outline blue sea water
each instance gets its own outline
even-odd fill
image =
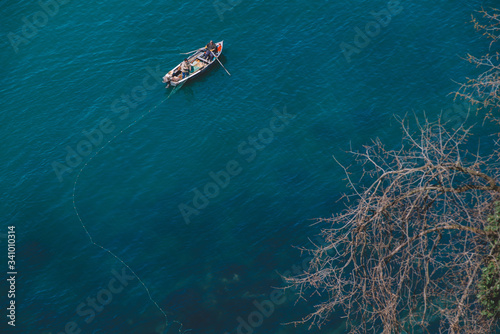
[[[315,218],[329,216],[341,210],[345,203],[339,200],[348,189],[343,171],[333,158],[349,166],[353,159],[346,151],[360,149],[378,137],[390,148],[401,144],[401,130],[395,116],[421,119],[424,114],[433,121],[441,114],[453,124],[465,120],[464,113],[449,112],[457,105],[450,94],[467,77],[479,71],[462,59],[468,52],[479,56],[488,52],[489,43],[475,32],[470,21],[472,12],[496,3],[492,1],[291,1],[278,3],[258,0],[177,1],[124,3],[112,0],[105,2],[62,1],[40,13],[45,2],[5,2],[1,6],[0,147],[2,196],[0,241],[5,277],[7,272],[7,226],[16,226],[16,327],[7,326],[8,284],[2,284],[0,328],[1,333],[178,333],[178,320],[189,333],[343,333],[345,328],[341,313],[320,329],[285,324],[299,319],[312,310],[312,303],[298,302],[291,291],[278,295],[283,284],[279,273],[300,272],[306,259],[294,246],[308,245],[322,226],[312,224]],[[211,40],[226,42],[222,61],[230,76],[218,65],[203,76],[173,92],[157,81],[183,58],[179,53],[196,49]],[[81,221],[95,242],[109,249],[132,268],[148,288],[153,300],[167,313],[170,328],[165,331],[165,319],[136,277],[123,276],[123,263],[90,242]],[[390,8],[394,14],[376,27],[374,14]],[[355,46],[357,30],[367,30],[371,36]],[[206,186],[213,198],[200,198]],[[355,52],[342,52],[347,44],[357,48]],[[100,302],[93,312],[90,305],[96,297]],[[476,133],[487,133],[479,121]],[[261,145],[251,147],[260,134]],[[216,187],[213,179],[218,173],[220,185]]]

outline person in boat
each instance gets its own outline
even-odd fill
[[[163,78],[163,83],[167,83],[171,81],[173,77],[172,70],[168,72]]]
[[[204,58],[210,61],[212,61],[213,57],[217,50],[217,45],[211,40],[206,46],[206,50],[204,56]]]
[[[182,77],[183,79],[189,75],[191,69],[191,65],[188,60],[187,58],[182,62],[181,67]]]

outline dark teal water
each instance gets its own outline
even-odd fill
[[[78,172],[83,168],[75,188],[75,203],[81,219],[96,242],[107,247],[127,263],[148,287],[152,297],[168,315],[169,333],[177,332],[179,320],[190,333],[239,333],[271,333],[307,333],[308,327],[285,326],[313,309],[303,301],[295,305],[292,291],[278,298],[274,288],[284,286],[278,273],[299,272],[305,258],[291,246],[306,245],[322,226],[311,226],[315,218],[329,216],[345,207],[338,199],[347,189],[342,170],[331,157],[350,165],[349,148],[358,149],[378,137],[391,148],[400,145],[401,131],[393,116],[426,117],[434,121],[443,110],[445,119],[456,125],[466,118],[449,95],[461,80],[478,72],[462,59],[467,53],[482,54],[488,51],[488,42],[478,37],[470,23],[471,13],[495,1],[392,1],[393,15],[377,30],[372,13],[388,9],[388,1],[293,1],[277,3],[266,1],[181,1],[128,3],[111,0],[106,2],[70,2],[51,8],[53,16],[37,13],[42,9],[37,2],[2,3],[0,98],[3,106],[0,116],[1,202],[1,257],[7,266],[7,226],[15,226],[17,241],[16,328],[9,327],[3,310],[0,331],[11,333],[161,333],[165,328],[164,317],[135,277],[118,281],[112,271],[122,273],[122,263],[90,243],[73,206],[73,189]],[[172,94],[156,81],[184,57],[178,54],[198,48],[210,40],[225,40],[223,62],[231,77],[219,66]],[[354,44],[356,26],[364,31],[368,23],[372,37],[347,58],[340,45]],[[327,326],[310,333],[343,333],[341,314]],[[228,168],[234,173],[216,188],[210,175]],[[207,184],[214,197],[192,204],[197,189],[202,191]],[[7,284],[1,289],[2,310],[7,307]],[[102,300],[92,312],[90,304],[95,297]],[[94,144],[88,144],[85,133],[93,132]],[[276,114],[285,112],[290,116],[275,121]],[[187,210],[188,225],[180,210],[179,205]],[[38,28],[26,24],[36,19]],[[260,144],[251,144],[261,134]],[[69,152],[80,151],[80,158]]]

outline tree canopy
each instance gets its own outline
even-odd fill
[[[473,153],[467,143],[472,131],[463,125],[453,130],[446,123],[425,121],[412,128],[406,119],[400,119],[403,135],[402,147],[389,150],[378,140],[360,150],[352,153],[364,170],[359,181],[354,181],[348,169],[343,167],[352,193],[345,197],[350,201],[346,210],[329,218],[319,219],[317,223],[322,225],[322,242],[305,251],[312,255],[309,269],[303,274],[288,279],[291,286],[298,289],[300,298],[306,299],[315,294],[322,296],[322,302],[315,304],[315,311],[297,322],[320,326],[329,320],[334,311],[343,310],[351,333],[397,333],[436,332],[434,326],[439,326],[439,331],[447,333],[487,333],[495,330],[500,310],[500,152],[498,137],[487,144],[492,148],[487,154]],[[480,57],[468,56],[469,62],[486,68],[482,74],[459,87],[456,96],[488,108],[490,117],[500,110],[500,67],[498,63],[500,53]],[[500,37],[500,10],[479,11],[486,23],[481,25],[478,19],[473,18],[474,27],[491,39],[490,49]]]

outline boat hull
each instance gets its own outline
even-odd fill
[[[195,52],[194,54],[187,58],[189,62],[192,66],[192,70],[188,77],[182,78],[182,74],[180,69],[182,62],[175,67],[170,71],[163,77],[163,82],[171,85],[172,86],[177,86],[200,75],[206,71],[217,61],[216,57],[218,58],[222,53],[223,45],[223,41],[221,41],[217,43],[216,42],[217,48],[215,55],[211,62],[201,57],[204,55],[205,49]]]

